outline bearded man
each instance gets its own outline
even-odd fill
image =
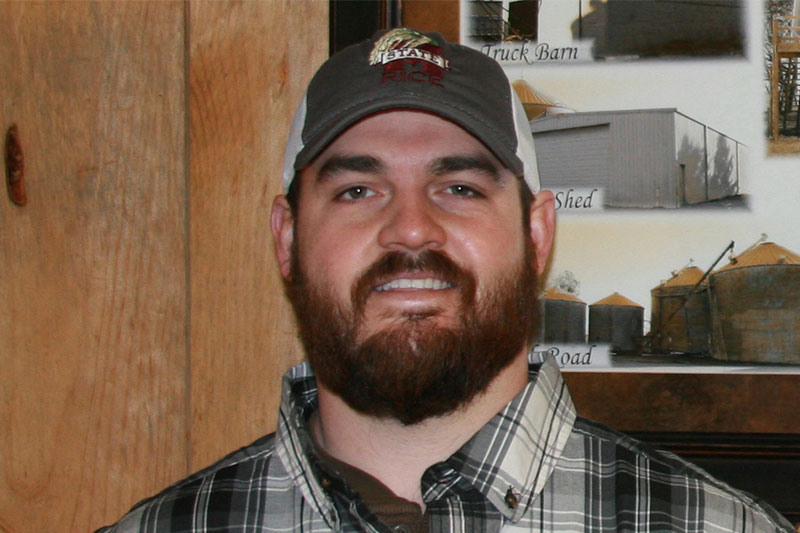
[[[279,264],[309,360],[286,374],[278,430],[138,505],[108,532],[284,531],[467,532],[480,531],[791,531],[791,526],[772,509],[714,479],[693,466],[577,416],[555,360],[528,361],[537,328],[537,278],[542,275],[551,247],[554,225],[553,195],[540,190],[533,141],[524,112],[500,66],[479,52],[446,41],[439,35],[403,29],[392,30],[331,57],[316,74],[298,111],[288,145],[283,177],[286,193],[274,201],[271,224]]]

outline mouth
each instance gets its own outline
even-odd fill
[[[400,290],[445,290],[453,287],[453,284],[436,278],[398,278],[382,284],[375,287],[375,290],[381,292],[385,291]]]

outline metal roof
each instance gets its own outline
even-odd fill
[[[595,306],[605,305],[614,306],[624,306],[642,308],[644,307],[642,306],[616,292],[615,293],[590,305]]]
[[[548,300],[558,300],[571,301],[581,303],[586,303],[581,300],[575,296],[569,293],[560,290],[555,287],[552,287],[545,292],[545,298]]]
[[[566,128],[582,127],[587,125],[608,124],[613,117],[627,115],[655,115],[680,113],[676,108],[639,108],[635,109],[611,110],[589,111],[575,111],[568,116],[571,121],[579,120],[586,120],[578,126],[573,125]],[[531,122],[531,128],[533,133],[537,133],[559,129],[564,129],[560,122],[566,119],[561,116],[550,116],[543,117]]]
[[[739,268],[758,266],[781,265],[800,265],[800,255],[772,242],[765,242],[736,256],[729,264],[716,271],[717,272]]]
[[[549,106],[556,105],[553,100],[531,87],[528,83],[523,80],[517,80],[512,83],[512,85],[523,104],[537,104]]]
[[[696,285],[702,278],[704,273],[701,269],[695,266],[689,266],[691,267],[686,267],[676,273],[668,280],[661,283],[659,287],[693,286]]]
[[[513,88],[519,97],[523,105],[528,120],[532,120],[545,114],[548,109],[559,105],[552,99],[533,88],[529,84],[523,80],[517,80],[512,83]]]

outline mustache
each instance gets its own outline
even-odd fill
[[[351,294],[353,309],[360,314],[363,312],[366,302],[374,287],[385,282],[388,278],[402,274],[418,272],[426,272],[450,284],[461,292],[464,303],[468,304],[474,301],[476,284],[475,277],[446,254],[437,250],[426,249],[416,255],[398,251],[388,252],[363,271],[354,282]]]

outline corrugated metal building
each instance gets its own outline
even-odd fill
[[[737,141],[671,108],[615,111],[579,112],[540,118],[530,122],[536,144],[538,165],[543,186],[550,188],[601,188],[605,190],[605,204],[611,207],[674,208],[737,195],[743,176],[746,147]]]
[[[587,304],[573,295],[559,290],[554,287],[545,291],[544,304],[544,342],[559,343],[584,343],[586,339],[586,314]]]
[[[644,308],[616,292],[611,295],[594,303],[589,306],[589,324],[588,343],[610,343],[612,351],[619,353],[635,353],[641,350],[643,338]]]
[[[722,360],[800,364],[800,256],[774,243],[766,242],[744,252],[724,267],[709,275],[709,290],[712,327],[711,331],[712,355]]]
[[[707,280],[703,280],[703,271],[693,266],[681,270],[655,288],[651,290],[651,341],[653,350],[657,352],[702,354],[710,351],[710,323]]]
[[[744,51],[744,4],[742,0],[684,0],[676,1],[654,0],[606,0],[606,28],[602,48],[596,53],[596,57],[635,56],[645,57],[668,56],[742,55]]]

